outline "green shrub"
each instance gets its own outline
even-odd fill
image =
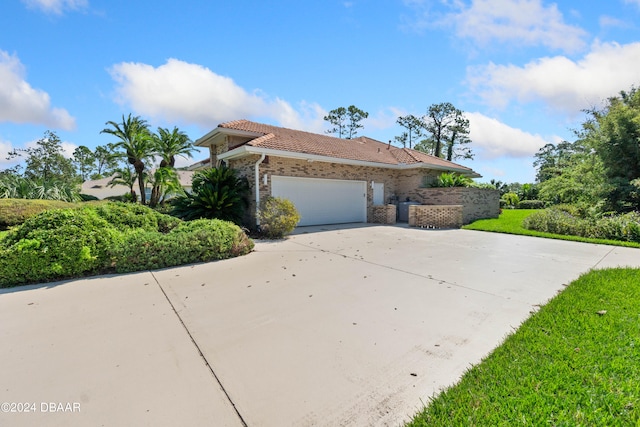
[[[235,170],[225,167],[219,167],[196,172],[192,180],[192,191],[176,197],[172,200],[173,208],[172,214],[184,220],[190,220],[203,218],[228,220],[238,224],[242,223],[248,203],[249,186],[247,180],[238,176]]]
[[[174,228],[182,221],[177,218],[160,213],[144,205],[119,202],[108,202],[100,205],[96,207],[96,213],[120,231],[126,231],[132,229],[141,229],[152,232],[160,232],[165,233]]]
[[[461,174],[444,172],[440,174],[436,180],[431,186],[434,187],[468,187],[473,184],[473,180],[470,178]]]
[[[23,223],[26,219],[36,215],[46,210],[55,209],[76,207],[80,204],[69,202],[52,200],[30,199],[6,199],[0,198],[0,230],[5,230],[9,228]]]
[[[0,287],[42,282],[107,272],[126,272],[162,268],[190,263],[220,259],[247,254],[253,249],[253,243],[236,224],[218,220],[197,220],[185,223],[179,219],[158,213],[142,205],[107,203],[82,208],[49,210],[27,219],[23,224],[3,234],[0,240]]]
[[[571,235],[590,238],[635,242],[640,243],[640,213],[633,212],[622,215],[616,215],[597,217],[590,217],[582,218],[568,213],[569,208],[562,206],[561,210],[555,207],[533,213],[523,220],[523,227],[528,229],[564,235]]]
[[[107,250],[119,237],[119,233],[89,207],[82,209],[60,209],[46,211],[27,219],[22,225],[8,233],[0,243],[2,254],[0,261],[0,287],[13,286],[26,283],[43,282],[79,276],[100,271],[107,262]]]
[[[113,261],[110,267],[117,272],[127,272],[162,268],[185,264],[223,259],[246,254],[253,249],[254,244],[237,225],[226,221],[201,219],[183,223],[166,234],[155,233],[142,230],[137,230],[127,233],[124,238],[110,249],[110,257]]]
[[[268,197],[262,201],[258,214],[261,229],[265,236],[272,239],[279,239],[291,233],[295,228],[300,220],[300,216],[293,203],[286,199],[280,198]]]
[[[545,208],[545,202],[540,200],[522,200],[517,204],[516,208],[519,209],[541,209]]]
[[[500,206],[502,208],[507,208],[514,209],[520,202],[519,198],[517,194],[513,192],[510,192],[503,194],[500,200],[501,201]]]

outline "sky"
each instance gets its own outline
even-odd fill
[[[359,134],[386,142],[403,133],[396,118],[409,114],[424,116],[430,105],[448,101],[464,112],[469,121],[474,160],[458,161],[484,176],[477,181],[534,182],[534,154],[546,144],[575,139],[573,133],[585,119],[584,110],[602,106],[605,99],[640,84],[640,0],[579,1],[513,0],[314,0],[250,1],[186,0],[178,1],[84,0],[3,0],[0,6],[0,170],[16,164],[5,159],[10,149],[30,147],[50,129],[59,136],[67,153],[82,144],[92,149],[114,141],[112,136],[100,133],[109,121],[119,122],[130,113],[147,120],[152,129],[179,127],[194,141],[225,121],[243,119],[320,133],[330,128],[323,117],[332,109],[354,105],[370,114]],[[177,164],[183,166],[208,157],[203,150]]]

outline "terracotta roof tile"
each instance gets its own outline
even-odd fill
[[[403,148],[398,148],[367,137],[360,137],[353,139],[343,139],[330,136],[285,128],[243,120],[237,120],[221,124],[217,127],[264,134],[245,143],[251,146],[277,150],[354,160],[394,165],[403,164],[423,164],[435,166],[442,168],[465,169],[472,173],[471,169],[419,151]]]

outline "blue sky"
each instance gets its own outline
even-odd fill
[[[513,0],[473,0],[233,1],[194,0],[141,2],[126,0],[3,0],[0,13],[0,170],[15,164],[4,160],[9,149],[30,146],[48,130],[56,131],[69,151],[80,144],[92,148],[112,142],[112,137],[100,133],[108,120],[118,121],[129,112],[147,119],[153,128],[178,126],[195,141],[220,123],[241,118],[320,133],[329,128],[322,118],[330,109],[353,104],[370,113],[361,134],[386,142],[403,131],[394,121],[402,114],[424,115],[431,103],[450,102],[465,112],[470,121],[474,160],[461,162],[485,176],[479,181],[533,182],[533,154],[546,143],[568,139],[584,119],[582,110],[600,105],[603,99],[640,84],[640,0],[579,1]],[[203,152],[181,165],[207,157]]]

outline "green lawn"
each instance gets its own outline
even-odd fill
[[[468,370],[459,383],[440,394],[408,426],[640,426],[640,269],[610,269],[590,272],[580,278],[543,307],[482,362]]]
[[[463,227],[465,229],[494,232],[522,235],[582,242],[610,245],[640,248],[640,243],[610,240],[586,238],[574,236],[555,234],[529,230],[522,227],[522,220],[536,210],[516,210],[505,209],[497,219],[488,219],[478,220],[470,224]]]

